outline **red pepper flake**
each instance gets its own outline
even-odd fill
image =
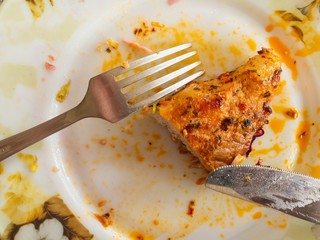
[[[241,111],[247,110],[246,109],[246,105],[243,103],[239,103],[239,105],[238,106]]]
[[[191,200],[188,205],[188,209],[187,214],[188,215],[191,217],[193,217],[194,213],[195,201],[193,200]]]
[[[220,107],[222,104],[223,99],[219,96],[217,97],[210,102],[210,106],[215,109],[220,108]]]
[[[46,70],[50,71],[54,71],[56,68],[54,65],[48,62],[45,62],[45,66]]]

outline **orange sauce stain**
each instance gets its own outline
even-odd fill
[[[262,212],[258,211],[260,212],[255,212],[252,216],[253,219],[260,219],[262,216]]]
[[[219,237],[223,239],[224,238],[224,234],[221,233],[219,236],[221,236]]]
[[[269,123],[270,128],[274,131],[273,132],[277,134],[277,133],[281,133],[283,130],[285,126],[286,122],[286,120],[278,118],[272,118]]]
[[[229,48],[229,51],[233,54],[237,56],[241,56],[242,54],[241,50],[237,47],[233,45],[232,44]]]
[[[283,148],[277,143],[275,144],[269,148],[260,149],[256,150],[254,149],[251,153],[252,156],[255,156],[266,155],[272,152],[276,153],[275,154],[275,156],[277,156],[281,153],[284,148]]]
[[[199,178],[196,182],[197,185],[203,185],[205,183],[206,179],[206,177],[203,177]]]
[[[301,121],[299,125],[297,130],[296,131],[296,141],[299,147],[299,154],[298,158],[297,163],[300,164],[303,162],[302,153],[306,151],[310,138],[310,132],[311,124],[307,121]]]
[[[160,140],[161,139],[161,135],[157,133],[153,133],[152,136],[155,140]]]
[[[287,221],[286,219],[282,219],[282,220],[280,223],[279,221],[275,219],[275,220],[272,221],[270,220],[267,221],[267,224],[270,226],[281,229],[285,229],[287,226]]]
[[[101,200],[103,201],[98,202],[97,206],[100,207],[106,206],[104,205],[109,201],[105,200]]]
[[[167,153],[165,149],[164,151],[164,147],[165,146],[161,145],[158,154],[157,152],[157,157],[161,157],[165,155]]]
[[[295,80],[297,79],[298,72],[297,70],[296,61],[292,58],[290,54],[290,49],[277,37],[273,36],[268,38],[268,41],[270,45],[280,56],[282,60],[291,71],[292,79]]]
[[[237,213],[239,217],[243,217],[245,213],[247,213],[253,210],[256,205],[249,203],[245,203],[235,202],[233,203]]]
[[[273,31],[274,27],[272,24],[270,24],[266,26],[265,29],[268,33],[269,32]]]
[[[255,51],[257,47],[257,45],[255,41],[253,39],[249,38],[246,42],[246,43],[248,46],[250,50]]]
[[[316,165],[318,166],[312,166],[311,169],[310,175],[315,178],[320,178],[320,165]]]
[[[145,157],[144,159],[144,156],[141,155],[141,150],[140,152],[139,146],[140,142],[138,142],[134,144],[134,148],[136,156],[137,161],[141,162],[144,161]]]
[[[115,141],[118,140],[118,137],[114,136],[111,136],[111,140]]]
[[[137,232],[131,232],[129,235],[130,238],[134,240],[155,240],[155,238],[150,236],[147,236],[141,233]]]

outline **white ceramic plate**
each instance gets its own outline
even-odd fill
[[[314,42],[319,40],[318,13],[319,3],[315,1],[249,1],[183,0],[171,5],[165,0],[105,1],[100,0],[82,1],[34,1],[44,4],[44,11],[35,19],[26,0],[5,0],[0,7],[0,132],[2,139],[57,115],[77,105],[84,96],[90,78],[105,69],[111,68],[130,58],[139,57],[146,54],[127,46],[121,39],[134,40],[156,51],[189,41],[198,52],[208,78],[237,67],[263,47],[274,46],[283,57],[283,70],[280,91],[272,103],[273,112],[269,125],[265,126],[265,135],[254,142],[253,150],[246,162],[253,165],[260,157],[265,164],[320,177],[319,142],[319,48]],[[179,144],[173,142],[168,132],[150,117],[137,113],[115,124],[111,124],[99,119],[85,119],[25,150],[21,153],[36,156],[39,167],[37,171],[16,155],[3,162],[3,172],[1,176],[2,229],[8,229],[7,224],[18,222],[19,227],[32,221],[36,234],[42,234],[40,227],[21,202],[15,202],[22,213],[18,216],[8,210],[8,192],[18,192],[22,199],[28,194],[30,201],[41,203],[48,196],[59,195],[73,213],[96,239],[258,239],[314,239],[311,229],[312,224],[290,217],[278,212],[218,194],[196,183],[206,176],[205,170],[190,168],[192,155],[179,153]],[[10,177],[18,172],[32,180],[32,184],[37,186],[37,194],[30,193],[30,188],[10,190]],[[119,49],[106,52],[106,45],[102,45],[102,51],[97,51],[96,46],[110,38],[120,43]],[[56,93],[71,79],[70,91],[63,103],[56,102]],[[298,112],[298,119],[290,119],[285,112],[294,107]],[[189,201],[195,201],[193,217],[187,214]],[[134,29],[141,28],[145,36],[134,36]],[[45,62],[55,65],[55,70],[46,69]],[[107,213],[104,218],[106,227],[96,218]],[[161,27],[156,24],[151,22],[158,22],[166,26]]]

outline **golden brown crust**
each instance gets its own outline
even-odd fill
[[[254,134],[268,122],[268,117],[272,111],[269,105],[279,81],[281,70],[281,65],[279,57],[270,49],[262,49],[259,54],[253,57],[245,64],[239,67],[234,71],[222,74],[217,79],[205,81],[195,81],[189,84],[182,90],[168,99],[161,101],[158,107],[160,116],[176,131],[187,145],[198,158],[206,169],[211,170],[219,166],[231,164],[234,158],[238,155],[245,155],[249,148]]]

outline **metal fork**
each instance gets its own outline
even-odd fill
[[[131,101],[138,96],[143,96],[143,94],[172,80],[184,74],[197,67],[201,63],[198,61],[194,62],[145,84],[144,82],[140,87],[134,87],[137,83],[141,82],[150,76],[169,67],[195,55],[196,51],[187,52],[173,58],[133,75],[116,82],[116,77],[136,68],[171,55],[176,54],[192,46],[188,43],[155,53],[131,62],[130,61],[128,69],[120,66],[96,76],[90,79],[87,92],[81,103],[72,109],[41,124],[25,131],[0,141],[0,161],[56,132],[63,129],[76,122],[82,119],[90,117],[101,118],[113,123],[117,122],[130,114],[139,110],[143,107],[150,105],[179,89],[189,82],[202,75],[203,71],[196,72],[152,95],[148,96],[141,100],[135,102]],[[122,94],[123,89],[132,87],[133,89]]]

